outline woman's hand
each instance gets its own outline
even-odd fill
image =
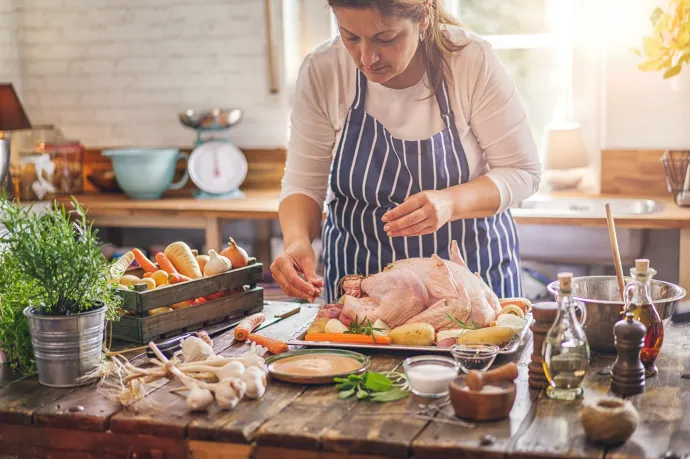
[[[410,196],[402,203],[384,214],[381,220],[387,224],[383,227],[389,237],[400,237],[419,236],[433,233],[451,220],[453,213],[453,200],[451,194],[447,190],[426,191]]]
[[[277,258],[271,265],[270,269],[275,280],[284,292],[291,297],[305,299],[312,302],[322,294],[324,285],[323,280],[318,277],[315,272],[316,259],[314,251],[310,243],[306,241],[291,244],[285,249],[284,253]],[[304,279],[298,275],[303,274]]]

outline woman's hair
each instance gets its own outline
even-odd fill
[[[424,33],[424,38],[421,44],[425,56],[424,65],[430,79],[430,83],[434,92],[441,90],[444,74],[450,75],[451,71],[448,61],[448,55],[463,48],[453,43],[448,35],[443,33],[446,25],[462,25],[459,21],[444,9],[439,0],[431,0],[428,28]],[[395,16],[409,19],[420,24],[425,16],[425,10],[428,0],[328,0],[329,7],[371,8],[384,16]]]

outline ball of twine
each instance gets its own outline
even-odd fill
[[[582,409],[579,416],[587,437],[592,441],[609,445],[622,444],[630,437],[637,427],[639,420],[639,415],[636,409],[629,401],[617,398],[609,397],[602,397],[592,404],[585,405]]]

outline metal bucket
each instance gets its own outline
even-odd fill
[[[613,328],[616,322],[621,319],[620,311],[622,311],[624,303],[620,298],[617,276],[585,276],[572,278],[573,299],[585,304],[587,315],[584,329],[591,349],[598,352],[615,354],[617,351],[614,344]],[[686,292],[682,287],[662,281],[652,280],[651,283],[653,303],[665,325],[669,322],[679,301],[685,296]],[[559,281],[549,284],[548,289],[555,297],[558,293]],[[633,280],[626,276],[624,280],[626,285]]]
[[[89,382],[79,380],[93,370],[100,364],[102,357],[102,348],[106,307],[102,307],[82,314],[63,316],[49,316],[32,313],[33,307],[26,307],[23,312],[28,319],[34,353],[37,365],[39,381],[43,385],[53,387],[71,387],[83,385]]]

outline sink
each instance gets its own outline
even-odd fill
[[[663,203],[648,199],[606,198],[568,198],[544,196],[534,196],[515,206],[512,210],[516,216],[521,215],[543,214],[553,216],[606,217],[605,204],[609,202],[613,216],[625,216],[646,215],[660,212],[663,208]]]
[[[660,212],[663,208],[663,204],[649,199],[605,198],[573,198],[542,196],[533,196],[510,210],[515,217],[541,216],[548,217],[573,217],[573,225],[559,226],[556,232],[552,226],[523,223],[517,225],[520,244],[521,259],[547,263],[593,265],[609,265],[613,263],[607,227],[588,227],[580,225],[577,218],[606,218],[605,203],[609,203],[614,217],[647,215]],[[617,228],[617,239],[623,264],[632,263],[643,254],[646,244],[643,230],[627,228]]]

